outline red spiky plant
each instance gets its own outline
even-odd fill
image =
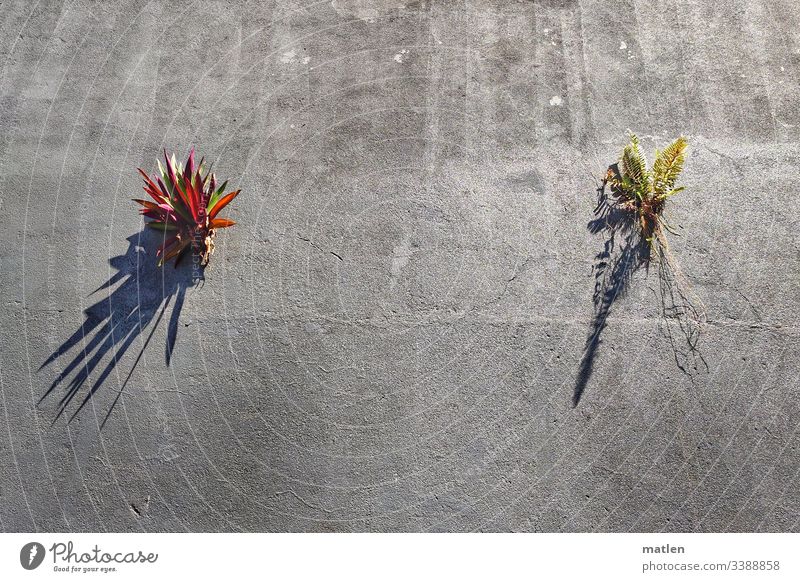
[[[166,168],[158,161],[159,175],[153,180],[142,168],[137,169],[144,179],[144,189],[153,200],[133,199],[142,206],[140,213],[151,220],[146,226],[164,232],[165,240],[157,251],[160,266],[174,258],[176,267],[186,253],[192,251],[199,259],[202,266],[206,266],[213,251],[215,230],[235,225],[233,220],[218,217],[219,212],[239,194],[240,190],[225,193],[227,181],[218,187],[215,174],[205,171],[203,160],[195,167],[193,147],[185,164],[176,163],[174,154],[170,158],[164,150]]]

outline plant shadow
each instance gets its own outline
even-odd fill
[[[96,302],[84,310],[84,320],[81,326],[53,352],[39,368],[41,370],[67,354],[74,353],[39,401],[39,406],[60,387],[65,389],[58,402],[54,423],[62,416],[87,385],[91,383],[76,409],[71,413],[68,423],[75,418],[103,385],[139,336],[144,334],[148,325],[153,324],[142,344],[138,354],[110,406],[100,427],[102,429],[123,393],[157,328],[172,303],[167,332],[165,359],[168,366],[177,340],[179,318],[187,290],[203,280],[202,268],[188,259],[174,269],[172,265],[158,267],[154,258],[156,246],[162,242],[164,235],[147,228],[127,238],[129,245],[126,253],[109,259],[109,264],[116,272],[89,296],[102,295]]]
[[[597,204],[593,212],[594,218],[586,225],[591,234],[603,233],[606,238],[603,248],[595,257],[593,268],[595,283],[593,297],[594,311],[578,372],[573,394],[573,406],[577,406],[591,377],[602,335],[612,308],[618,299],[624,297],[633,275],[642,267],[649,268],[650,249],[649,243],[641,237],[634,215],[619,208],[610,201],[607,185],[605,179],[597,189]],[[619,170],[616,163],[609,167],[609,171],[618,174]]]

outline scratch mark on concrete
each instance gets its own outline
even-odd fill
[[[304,505],[312,509],[324,512],[329,514],[333,513],[332,511],[308,502],[304,498],[299,495],[293,490],[289,489],[290,490],[280,491],[275,493],[275,497],[282,495],[288,494],[294,497]]]

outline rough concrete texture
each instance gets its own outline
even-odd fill
[[[0,170],[2,177],[0,399],[0,521],[1,530],[198,531],[677,531],[800,530],[800,388],[800,258],[798,233],[800,210],[800,10],[795,0],[622,0],[282,1],[18,1],[1,3]],[[658,272],[639,269],[611,310],[581,401],[571,403],[593,313],[594,263],[607,234],[589,232],[598,180],[620,151],[628,128],[639,133],[648,152],[685,132],[692,148],[682,180],[688,189],[671,201],[672,249],[707,313],[700,346],[709,369],[687,374],[679,369],[658,299]],[[204,282],[193,286],[187,269],[155,269],[154,246],[129,198],[142,195],[137,165],[152,171],[163,146],[184,156],[192,144],[243,192],[228,212],[239,226],[222,233]],[[169,366],[165,356],[170,335],[176,341]]]

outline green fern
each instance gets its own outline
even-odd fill
[[[621,162],[621,168],[623,184],[622,190],[628,193],[631,199],[638,199],[640,200],[645,199],[650,188],[651,177],[647,169],[647,162],[643,154],[640,149],[638,137],[632,133],[630,135],[630,143],[624,147]]]
[[[665,201],[685,188],[675,186],[685,162],[687,141],[682,135],[663,150],[656,150],[653,166],[648,170],[647,160],[641,151],[639,140],[635,134],[631,133],[629,142],[623,149],[617,171],[608,171],[607,180],[622,209],[635,213],[643,238],[652,244],[657,239],[662,241],[661,246],[665,244],[662,228],[670,230],[662,218]]]
[[[664,215],[666,200],[685,188],[676,185],[686,160],[687,140],[682,135],[662,150],[656,150],[653,165],[649,169],[636,134],[630,133],[629,141],[625,146],[618,161],[609,167],[600,189],[596,215],[601,216],[613,238],[619,230],[626,239],[625,247],[618,253],[612,273],[648,264],[653,257],[657,257],[662,316],[668,321],[667,329],[677,328],[685,340],[685,351],[680,351],[671,330],[668,334],[675,353],[676,362],[684,372],[691,374],[706,364],[698,347],[700,331],[706,321],[705,309],[701,300],[693,291],[669,248],[668,233],[676,234]],[[598,256],[601,261],[597,271],[606,275],[612,239],[607,240],[604,253]],[[598,283],[595,296],[608,297],[608,288],[604,296],[602,285]],[[628,274],[619,275],[619,281],[627,281]],[[635,256],[637,261],[630,267],[630,256]],[[603,323],[608,312],[607,308],[603,315]],[[677,325],[672,325],[672,320],[677,320]],[[632,249],[635,255],[628,254]]]
[[[683,168],[685,160],[685,154],[688,143],[682,135],[666,148],[662,151],[657,151],[652,173],[653,179],[653,196],[659,199],[664,199],[682,190],[683,187],[675,188],[675,184]]]

